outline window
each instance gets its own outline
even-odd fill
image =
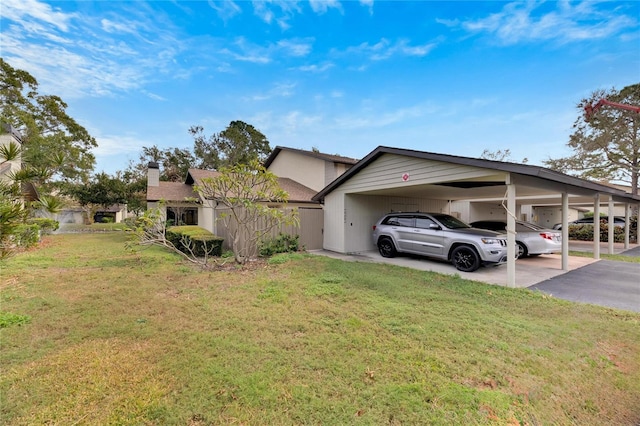
[[[392,216],[387,219],[385,224],[393,226],[415,227],[414,226],[414,222],[415,224],[414,218],[410,217],[394,217]]]
[[[430,229],[432,225],[438,226],[434,221],[428,218],[416,218],[416,226],[417,228]]]

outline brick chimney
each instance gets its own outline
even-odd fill
[[[151,186],[158,187],[159,185],[159,178],[160,174],[159,169],[159,164],[156,162],[149,162],[148,167],[148,177],[147,186]]]

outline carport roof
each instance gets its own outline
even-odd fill
[[[561,173],[550,169],[538,166],[458,156],[421,151],[382,146],[378,147],[313,197],[314,201],[323,201],[326,196],[357,174],[382,155],[391,154],[421,159],[461,165],[471,166],[519,175],[525,178],[529,185],[545,189],[549,187],[562,187],[568,192],[574,191],[578,194],[593,193],[609,195],[619,202],[640,203],[640,196],[635,196],[616,188]],[[547,191],[557,193],[557,189]]]

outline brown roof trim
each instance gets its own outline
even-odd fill
[[[274,161],[278,154],[282,151],[288,151],[297,153],[326,161],[343,164],[352,165],[356,164],[359,160],[357,159],[336,155],[327,154],[318,152],[304,150],[300,149],[284,147],[280,146],[276,146],[271,153],[264,163],[264,167],[268,168],[270,164]]]
[[[491,169],[543,179],[576,187],[585,188],[595,192],[612,195],[629,202],[640,203],[640,196],[633,196],[626,192],[597,183],[565,174],[546,168],[538,166],[481,159],[413,150],[382,146],[378,147],[343,174],[314,196],[313,200],[322,202],[324,197],[348,180],[379,157],[385,154],[392,154],[416,158]]]

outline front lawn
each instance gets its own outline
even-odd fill
[[[47,237],[41,249],[17,255],[0,271],[2,324],[0,331],[0,423],[9,425],[62,424],[208,425],[213,424],[283,425],[296,424],[513,424],[600,424],[637,425],[640,421],[640,314],[566,302],[522,289],[507,289],[448,276],[379,264],[349,263],[322,257],[297,254],[277,257],[248,268],[203,272],[183,263],[178,256],[152,248],[137,254],[124,251],[125,232],[98,234],[69,234]]]

